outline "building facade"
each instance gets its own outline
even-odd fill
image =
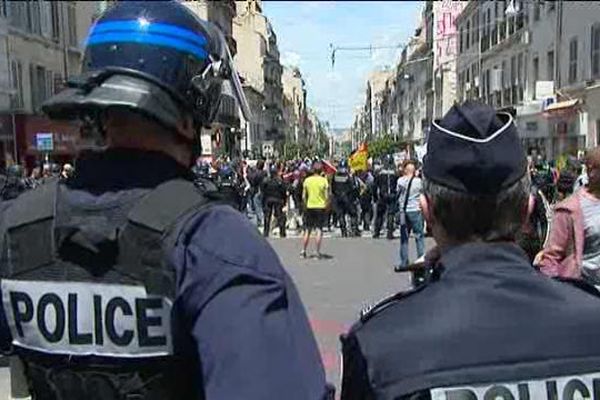
[[[459,34],[457,72],[459,87],[458,100],[478,99],[500,109],[512,112],[516,118],[523,143],[530,154],[538,154],[550,159],[566,153],[576,154],[578,150],[599,144],[600,118],[600,8],[596,2],[574,1],[543,2],[539,1],[489,2],[470,1],[457,20]]]
[[[297,68],[284,67],[283,71],[282,80],[284,97],[283,102],[286,140],[297,143],[301,143],[306,142],[306,99],[307,93],[304,80],[299,69]]]
[[[246,130],[244,134],[251,140],[243,139],[243,151],[252,152],[255,156],[262,153],[263,145],[267,144],[271,148],[276,147],[285,141],[283,105],[283,91],[282,78],[283,68],[280,63],[280,56],[277,41],[277,37],[267,17],[262,14],[262,2],[258,0],[236,1],[237,16],[233,24],[233,33],[238,45],[238,52],[235,59],[236,67],[243,81],[246,93],[256,92],[263,96],[252,95],[250,99],[250,106],[253,111],[252,121],[245,121]]]
[[[67,78],[79,73],[83,47],[86,35],[94,19],[101,10],[101,2],[93,1],[88,2],[8,1],[2,0],[0,4],[0,24],[4,25],[4,35],[0,46],[7,60],[0,63],[0,82],[6,83],[6,73],[8,69],[9,99],[6,105],[6,95],[0,98],[0,121],[3,128],[0,139],[0,163],[3,167],[16,161],[29,167],[45,158],[49,158],[59,162],[71,159],[75,154],[79,131],[75,126],[68,124],[51,123],[40,114],[40,106],[44,100],[61,90]],[[53,133],[53,149],[49,151],[38,151],[36,138],[39,133]]]

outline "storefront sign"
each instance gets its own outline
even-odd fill
[[[53,133],[36,133],[36,147],[38,151],[43,152],[52,152],[54,149],[54,144]]]

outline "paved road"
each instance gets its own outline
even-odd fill
[[[325,241],[322,252],[332,257],[326,260],[310,259],[301,259],[299,255],[301,247],[299,239],[272,239],[271,242],[297,285],[308,312],[319,345],[329,381],[339,386],[340,365],[339,350],[339,335],[348,329],[357,318],[361,309],[388,295],[411,287],[408,274],[394,272],[392,267],[397,261],[399,240],[356,238],[332,238]],[[411,238],[411,259],[415,258],[414,242]],[[428,240],[428,248],[433,243]]]
[[[306,307],[319,345],[329,381],[339,386],[340,365],[339,352],[339,335],[348,329],[356,319],[360,310],[386,296],[409,287],[409,278],[407,274],[394,273],[392,266],[397,262],[399,239],[388,241],[387,239],[353,238],[344,239],[334,232],[325,239],[322,251],[332,258],[319,260],[313,258],[301,259],[299,255],[301,247],[299,238],[293,237],[285,239],[274,238],[270,241],[296,283]],[[6,368],[0,368],[0,400],[8,399],[9,389],[9,378]],[[411,240],[411,258],[415,258],[414,240]]]

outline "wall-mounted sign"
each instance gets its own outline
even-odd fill
[[[54,144],[53,133],[36,133],[35,138],[36,136],[36,147],[38,151],[43,152],[52,152],[54,149]]]

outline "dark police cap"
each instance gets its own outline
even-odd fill
[[[426,178],[440,185],[462,192],[471,194],[494,195],[516,183],[527,171],[527,163],[525,154],[521,145],[513,118],[509,113],[496,112],[492,107],[476,102],[468,102],[461,105],[454,105],[441,120],[432,123],[427,144],[427,152],[424,159],[423,172]]]

